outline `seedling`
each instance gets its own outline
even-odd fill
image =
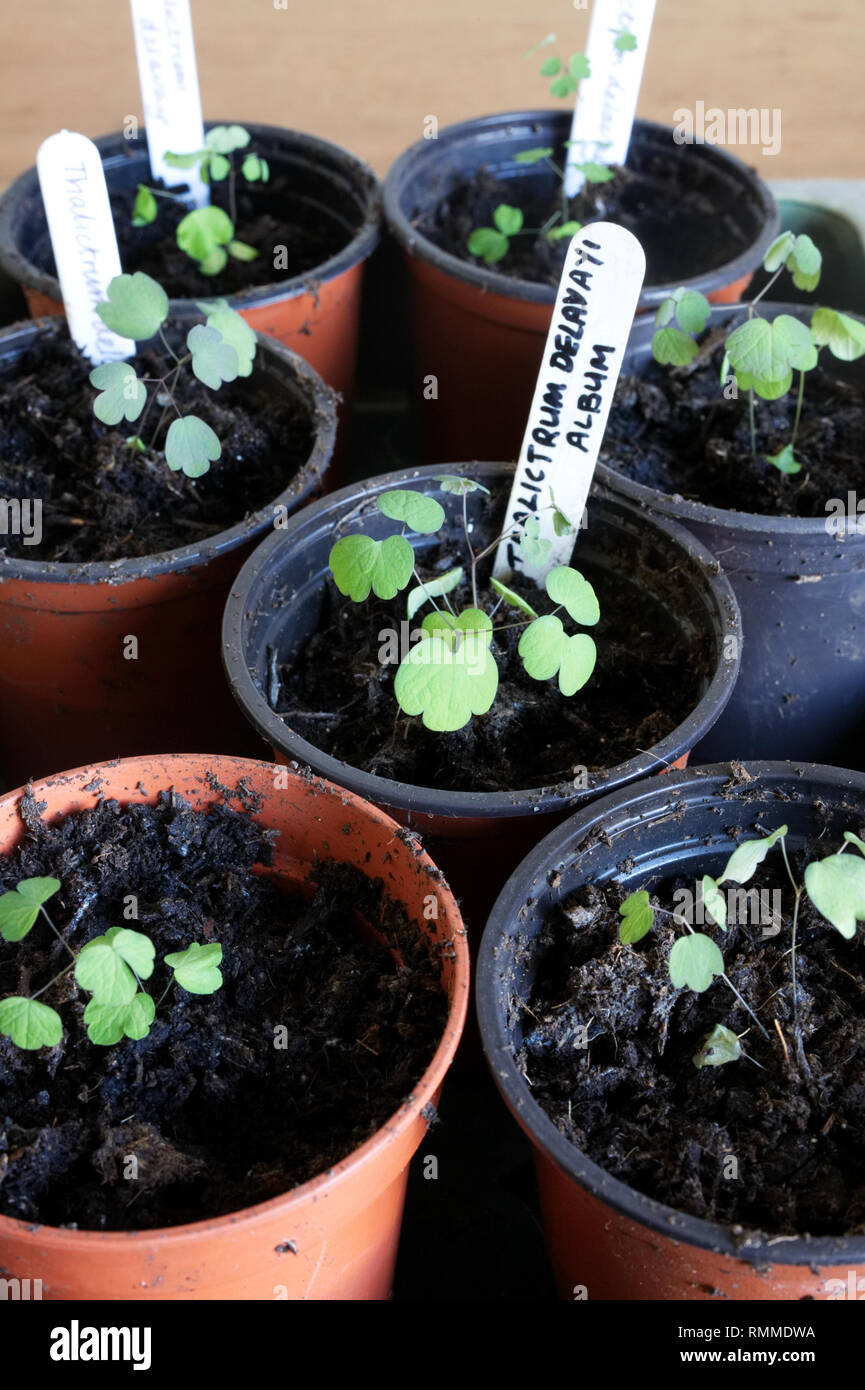
[[[169,313],[169,298],[157,282],[142,272],[117,276],[108,284],[108,299],[97,306],[97,314],[114,333],[142,342],[158,335],[174,365],[161,378],[139,378],[132,364],[121,361],[105,363],[91,371],[89,380],[100,391],[93,403],[93,412],[102,423],[112,426],[141,419],[136,433],[127,438],[127,445],[138,453],[156,452],[166,420],[175,412],[162,441],[163,458],[172,471],[181,471],[190,478],[201,477],[221,455],[221,442],[212,428],[198,416],[181,412],[174,395],[183,369],[188,368],[205,385],[216,391],[223,383],[251,375],[257,344],[255,333],[223,299],[198,304],[206,323],[193,326],[186,335],[186,353],[178,357],[162,330]],[[155,402],[163,409],[148,444],[144,442],[144,425]]]
[[[794,896],[790,952],[794,1032],[799,1060],[805,1075],[810,1074],[802,1043],[798,1012],[797,966],[797,934],[803,891],[820,914],[848,940],[855,936],[857,922],[865,920],[865,842],[852,832],[845,830],[840,851],[806,865],[802,884],[797,883],[791,867],[786,842],[788,827],[783,825],[766,836],[745,841],[734,850],[717,879],[705,874],[700,882],[705,910],[722,932],[727,932],[727,905],[720,886],[726,882],[742,885],[749,881],[774,845],[779,843]],[[701,994],[719,977],[725,981],[748,1012],[765,1038],[769,1033],[724,972],[724,958],[715,940],[703,933],[695,932],[689,923],[675,913],[653,906],[645,889],[630,894],[620,906],[619,940],[631,946],[646,936],[653,926],[655,911],[662,911],[686,930],[673,944],[668,961],[669,979],[675,988],[687,987]],[[734,1032],[720,1024],[704,1040],[693,1060],[696,1066],[719,1066],[745,1055]],[[845,853],[852,845],[860,854]]]
[[[229,256],[244,262],[258,258],[258,250],[235,238],[237,219],[236,185],[239,174],[247,184],[266,183],[270,176],[268,161],[248,148],[252,137],[246,129],[239,125],[215,126],[205,135],[205,149],[186,154],[166,152],[164,159],[166,164],[179,169],[196,169],[205,185],[227,180],[229,212],[213,205],[196,209],[187,214],[178,225],[176,235],[178,246],[196,262],[201,273],[210,276],[218,275],[224,268]],[[158,198],[181,201],[178,195],[139,183],[133,210],[132,226],[141,227],[153,223],[158,215]],[[238,168],[234,157],[241,149],[246,151]]]
[[[9,942],[23,941],[41,915],[71,958],[70,963],[31,996],[13,995],[0,1001],[0,1032],[24,1051],[59,1045],[64,1029],[60,1014],[38,998],[72,971],[77,984],[91,996],[83,1015],[89,1040],[99,1046],[112,1046],[125,1037],[138,1041],[148,1035],[159,1004],[174,985],[192,994],[212,994],[222,986],[222,947],[217,943],[191,943],[185,950],[166,954],[164,961],[172,973],[158,1004],[141,984],[155,973],[155,945],[146,934],[132,929],[115,927],[88,942],[76,953],[53,924],[44,904],[61,889],[60,879],[46,877],[20,880],[16,888],[0,895],[0,937]]]
[[[543,146],[521,151],[514,158],[514,162],[521,165],[546,164],[556,176],[559,186],[560,206],[541,227],[525,227],[523,210],[507,204],[500,204],[493,213],[493,225],[473,229],[467,243],[468,251],[489,266],[500,262],[510,251],[512,238],[519,236],[541,236],[552,246],[571,237],[581,229],[582,224],[569,217],[569,202],[564,189],[565,170],[555,157],[554,147]],[[590,76],[590,64],[584,53],[573,53],[566,59],[555,56],[545,58],[539,69],[540,75],[550,80],[549,93],[558,98],[568,98],[576,91],[580,80]],[[609,166],[593,161],[574,164],[588,183],[604,184],[614,178],[614,171]],[[624,31],[616,31],[615,47],[621,48],[623,41],[631,47],[637,46],[634,37]],[[555,42],[556,36],[552,33],[528,52],[527,56]],[[572,141],[565,141],[565,148],[571,147]]]
[[[395,676],[394,691],[399,708],[408,716],[421,716],[426,728],[439,732],[454,732],[491,708],[498,690],[499,670],[491,645],[496,634],[506,629],[492,624],[502,604],[521,615],[506,627],[523,629],[517,652],[528,675],[541,682],[557,676],[560,693],[568,698],[587,684],[598,657],[594,641],[587,633],[567,633],[560,612],[579,625],[594,626],[601,614],[592,585],[576,570],[568,566],[553,567],[546,576],[545,589],[556,607],[542,617],[524,598],[493,577],[489,583],[498,597],[489,613],[480,607],[478,574],[480,563],[497,549],[502,535],[477,552],[472,545],[467,513],[467,498],[472,492],[489,490],[470,478],[446,474],[437,476],[443,493],[460,500],[467,560],[443,575],[423,580],[415,568],[415,555],[405,531],[428,535],[438,533],[445,521],[445,510],[434,497],[405,488],[380,494],[376,503],[378,512],[400,524],[400,531],[379,541],[362,533],[339,539],[330,551],[329,566],[338,590],[355,602],[363,602],[372,591],[379,599],[390,600],[416,580],[407,597],[406,610],[409,621],[429,602],[434,610],[424,617],[416,643],[403,658]],[[542,562],[552,543],[540,537],[538,517],[504,534],[519,540],[521,554],[527,561]],[[574,529],[551,495],[549,506],[558,535]],[[454,609],[451,599],[463,585],[467,603]]]
[[[790,273],[795,287],[812,292],[818,285],[822,270],[822,254],[809,236],[785,231],[770,245],[762,264],[772,278],[748,305],[747,319],[727,335],[721,373],[721,384],[726,387],[731,367],[737,390],[748,391],[751,446],[755,461],[758,456],[754,397],[772,401],[787,395],[798,372],[798,395],[790,441],[763,459],[784,474],[800,473],[802,466],[795,453],[803,405],[805,375],[817,365],[820,349],[827,347],[837,360],[849,362],[865,354],[865,326],[849,316],[824,306],[813,310],[810,326],[788,314],[780,314],[770,321],[757,314],[756,307],[784,272]],[[677,367],[687,366],[700,352],[695,337],[704,331],[711,311],[708,301],[696,291],[679,288],[661,304],[655,319],[656,330],[651,343],[655,361]]]

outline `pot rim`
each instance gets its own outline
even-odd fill
[[[402,205],[404,179],[415,164],[427,156],[431,141],[422,138],[402,152],[391,166],[384,180],[383,203],[385,220],[393,236],[410,256],[418,256],[437,270],[481,290],[507,298],[553,306],[557,287],[511,277],[485,266],[477,266],[438,247],[414,227]],[[655,307],[683,282],[689,288],[708,292],[733,283],[752,271],[776,236],[780,225],[780,211],[769,187],[751,168],[721,145],[693,145],[699,158],[711,160],[752,190],[762,210],[763,222],[759,234],[735,257],[682,282],[672,281],[643,287],[639,302],[645,307]],[[475,117],[442,128],[435,143],[439,148],[475,133],[480,136],[510,124],[536,124],[556,121],[565,127],[570,118],[568,112],[549,108],[530,108]],[[650,135],[671,134],[674,127],[637,117],[634,127]]]
[[[0,1215],[0,1256],[4,1236],[46,1241],[54,1248],[79,1249],[81,1254],[111,1255],[112,1251],[158,1242],[161,1246],[207,1241],[243,1226],[250,1234],[280,1211],[315,1201],[363,1167],[372,1167],[389,1142],[389,1136],[411,1123],[433,1099],[451,1064],[462,1033],[468,1009],[470,970],[467,939],[458,905],[443,880],[436,890],[444,896],[447,921],[453,922],[454,979],[448,1014],[438,1046],[424,1073],[400,1108],[380,1125],[373,1135],[330,1169],[276,1197],[221,1215],[175,1226],[113,1232],[66,1229]],[[114,770],[144,762],[183,763],[190,757],[201,759],[201,753],[138,756],[92,764],[31,783],[35,792],[45,783],[78,781],[79,787],[97,777],[102,770]],[[369,819],[396,833],[402,828],[389,815],[347,790],[316,776],[304,776],[288,770],[294,784],[313,789],[317,795],[346,798]],[[251,767],[265,768],[270,776],[274,765],[249,758],[215,755],[213,760],[221,766],[236,767],[239,777]],[[20,787],[0,797],[0,809],[21,796],[25,788]],[[419,867],[427,871],[436,867],[422,848],[417,856]]]
[[[365,207],[362,224],[352,238],[339,252],[302,274],[225,296],[230,306],[239,310],[265,307],[309,292],[311,288],[334,279],[370,256],[380,239],[381,215],[381,184],[370,166],[353,154],[332,142],[312,134],[272,125],[246,122],[244,126],[253,136],[286,143],[313,159],[326,155],[345,170]],[[15,244],[12,225],[15,208],[21,198],[39,194],[38,174],[34,165],[16,178],[0,197],[0,265],[15,282],[62,303],[58,279],[39,269]],[[94,139],[109,178],[112,160],[131,147],[122,132],[112,132]],[[172,314],[196,314],[196,298],[183,297],[170,299]],[[208,120],[203,123],[207,131],[228,121]],[[140,142],[143,149],[148,149],[145,131]]]
[[[719,508],[700,501],[682,498],[632,480],[599,460],[596,474],[606,488],[641,507],[673,516],[687,526],[696,523],[726,529],[731,532],[764,533],[768,531],[775,535],[803,539],[812,537],[832,542],[854,544],[859,537],[854,534],[834,535],[826,531],[826,517],[788,517]],[[655,328],[654,322],[646,316],[648,321],[635,320],[626,347],[621,374],[643,375],[633,360],[634,355],[650,341]],[[767,313],[786,314],[802,319],[819,306],[778,301],[760,301]],[[719,323],[747,310],[747,302],[711,306],[710,323]],[[853,313],[848,315],[865,324],[865,316]]]
[[[75,562],[41,561],[0,555],[0,584],[12,580],[61,584],[116,585],[168,573],[177,573],[211,562],[257,537],[271,522],[279,505],[295,506],[321,482],[332,457],[337,427],[335,395],[310,364],[291,349],[275,339],[256,332],[258,350],[263,360],[291,372],[308,401],[313,443],[309,455],[280,494],[241,521],[201,541],[148,555],[104,561]],[[19,322],[0,330],[0,357],[10,347],[19,355],[40,335],[60,334],[67,328],[66,317],[50,316]],[[258,384],[265,389],[268,382],[263,373]]]
[[[317,774],[351,788],[367,800],[450,820],[466,817],[492,820],[536,813],[563,811],[585,799],[585,789],[575,793],[570,782],[505,792],[447,791],[396,781],[361,770],[330,755],[292,731],[274,712],[253,680],[245,659],[245,633],[249,592],[269,566],[275,550],[291,543],[298,530],[316,522],[331,509],[337,514],[344,503],[369,501],[375,492],[423,480],[434,480],[442,471],[469,472],[485,467],[507,475],[515,465],[498,463],[429,465],[383,474],[332,492],[288,518],[285,525],[262,542],[244,564],[232,585],[222,619],[222,657],[230,687],[244,714],[267,742],[293,760],[322,770]],[[602,491],[594,495],[600,503],[620,509],[646,527],[653,527],[680,546],[705,574],[708,590],[713,594],[721,636],[718,641],[723,653],[726,637],[735,637],[737,653],[741,648],[741,619],[733,589],[714,557],[693,534],[669,519],[637,512],[633,506]],[[694,746],[711,723],[710,712],[723,710],[732,694],[740,660],[720,655],[702,697],[684,721],[651,749],[650,759],[664,770]],[[632,759],[589,776],[587,790],[630,779],[647,770],[645,754],[636,754]]]
[[[535,1145],[573,1182],[623,1217],[677,1243],[686,1243],[747,1263],[825,1266],[865,1263],[865,1235],[773,1237],[761,1232],[737,1245],[728,1225],[690,1215],[642,1194],[594,1162],[564,1136],[535,1099],[515,1063],[499,1000],[497,953],[509,925],[518,921],[519,910],[552,866],[562,866],[562,841],[582,840],[630,804],[632,824],[647,818],[653,809],[692,791],[694,804],[701,798],[708,804],[732,775],[731,763],[718,763],[671,773],[657,787],[647,779],[592,802],[544,838],[513,872],[494,905],[482,938],[475,967],[475,996],[482,1046],[496,1084],[510,1112]],[[801,777],[828,788],[838,788],[839,772],[865,799],[865,774],[818,764],[777,761],[755,761],[743,765],[752,778],[788,782]]]

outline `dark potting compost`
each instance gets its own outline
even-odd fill
[[[561,221],[574,220],[584,225],[602,220],[618,223],[638,237],[647,255],[646,284],[678,283],[731,259],[746,249],[748,237],[743,233],[736,206],[726,209],[718,206],[719,186],[716,172],[691,160],[681,161],[643,150],[633,152],[627,166],[614,168],[612,179],[604,183],[587,183],[576,197],[566,200],[566,218],[559,179],[549,170],[513,183],[498,178],[489,168],[480,168],[472,178],[460,182],[433,208],[412,220],[420,232],[441,249],[463,260],[474,261],[466,246],[473,229],[493,225],[493,213],[500,203],[521,208],[526,229],[541,229],[559,211]],[[543,235],[514,235],[507,255],[490,269],[512,278],[558,286],[569,239],[551,245]]]
[[[0,378],[0,496],[35,497],[42,500],[42,539],[38,545],[26,544],[26,536],[1,536],[0,543],[8,555],[41,561],[88,562],[148,555],[197,542],[232,526],[277,497],[308,457],[313,446],[310,421],[299,401],[265,390],[254,381],[223,386],[217,394],[205,388],[189,373],[182,373],[173,392],[178,405],[209,423],[222,443],[222,455],[204,476],[194,480],[170,469],[161,454],[136,452],[125,443],[132,426],[108,427],[92,414],[97,391],[88,380],[91,367],[68,338],[45,337],[21,356],[13,373]],[[161,377],[167,371],[167,359],[148,348],[132,360],[140,377]],[[154,406],[144,430],[145,442],[163,448],[164,427],[152,442],[161,413]]]
[[[819,368],[807,374],[795,454],[803,471],[787,476],[765,460],[790,442],[796,410],[797,389],[772,402],[755,398],[756,459],[752,450],[747,393],[726,400],[719,383],[726,329],[711,330],[700,340],[700,352],[688,366],[672,369],[650,361],[643,375],[620,378],[600,458],[607,466],[634,481],[668,494],[721,508],[774,516],[825,517],[827,498],[847,499],[848,491],[865,488],[865,392]]]
[[[633,1188],[682,1212],[728,1224],[739,1237],[754,1230],[773,1235],[843,1235],[865,1230],[865,955],[861,937],[846,941],[802,897],[797,948],[798,1011],[805,1065],[800,1063],[796,1042],[789,966],[793,894],[788,880],[767,864],[747,886],[782,894],[783,914],[780,933],[764,937],[758,922],[731,924],[727,932],[702,926],[722,948],[726,973],[770,1034],[766,1040],[720,977],[703,994],[671,986],[667,964],[671,948],[682,929],[656,910],[652,931],[635,946],[618,941],[620,889],[585,886],[569,897],[547,921],[536,946],[537,974],[524,1016],[525,1034],[518,1060],[535,1098],[565,1136],[596,1163]],[[692,1058],[716,1023],[736,1031],[749,1058],[697,1069]],[[673,889],[694,884],[672,879],[649,886],[654,907],[674,909]],[[805,862],[831,852],[822,840],[792,864],[799,883]],[[726,1164],[735,1158],[735,1179]]]
[[[361,605],[342,598],[328,575],[317,632],[295,656],[276,662],[278,680],[273,707],[293,730],[327,753],[369,773],[418,786],[459,791],[514,791],[572,781],[577,770],[613,767],[658,743],[682,723],[698,702],[712,662],[711,639],[707,632],[690,640],[674,625],[657,592],[664,585],[656,570],[636,603],[634,587],[618,584],[593,564],[581,563],[578,548],[573,562],[597,590],[601,621],[590,631],[598,650],[598,662],[588,684],[569,699],[560,694],[557,681],[539,682],[527,676],[516,650],[523,630],[514,609],[498,609],[492,648],[499,670],[499,689],[491,709],[454,733],[434,733],[400,711],[392,686],[402,651],[388,652],[387,637],[405,611],[402,596],[387,604],[372,597]],[[429,578],[464,563],[464,551],[448,543],[424,551],[423,576]],[[556,608],[543,590],[516,579],[511,584],[541,615]],[[472,603],[471,589],[466,584],[450,595],[456,612]],[[490,613],[498,595],[480,585],[480,605]],[[422,611],[412,624],[403,624],[403,641],[421,625]],[[667,598],[674,612],[676,576],[671,573]],[[639,581],[641,560],[634,554],[634,574]]]
[[[81,1019],[87,999],[68,972],[42,998],[60,1011],[64,1037],[58,1048],[27,1053],[0,1037],[0,1212],[10,1217],[89,1230],[148,1229],[219,1215],[274,1197],[328,1169],[372,1135],[409,1095],[433,1056],[446,1023],[447,1001],[439,983],[439,966],[399,907],[383,897],[381,887],[348,866],[324,863],[316,867],[314,897],[283,892],[259,869],[272,861],[273,834],[226,805],[199,813],[174,792],[164,792],[155,806],[122,806],[110,799],[46,825],[31,794],[19,808],[27,832],[18,850],[0,861],[0,889],[9,890],[23,877],[52,875],[63,885],[47,907],[58,930],[76,950],[114,925],[138,926],[156,945],[157,968],[145,987],[157,1001],[172,976],[162,957],[195,941],[221,943],[224,985],[212,995],[194,995],[174,986],[160,1003],[148,1037],[107,1047],[90,1044]],[[38,990],[69,963],[63,947],[42,918],[22,944],[0,943],[0,996]],[[129,893],[138,897],[138,919],[123,920]],[[129,1154],[139,1161],[135,1182],[126,1177]]]
[[[158,196],[158,218],[146,227],[132,226],[135,189],[123,190],[110,196],[122,267],[128,273],[141,270],[154,278],[172,298],[198,298],[230,295],[308,273],[343,249],[360,228],[355,203],[347,197],[345,211],[348,224],[321,204],[312,216],[309,201],[298,197],[285,176],[275,171],[267,184],[250,186],[238,175],[236,187],[237,215],[235,237],[260,252],[256,259],[244,262],[230,255],[223,271],[214,276],[202,275],[196,262],[176,245],[176,228],[190,208],[182,202]],[[46,228],[30,250],[31,261],[43,272],[56,276],[56,265]],[[228,181],[211,185],[211,203],[229,213]],[[157,190],[165,187],[156,180],[149,185]]]

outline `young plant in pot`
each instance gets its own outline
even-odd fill
[[[713,144],[676,143],[674,129],[636,119],[625,164],[616,168],[595,158],[577,162],[585,184],[575,197],[567,196],[563,177],[569,146],[571,112],[539,109],[478,118],[443,129],[435,139],[423,138],[400,156],[387,175],[384,192],[385,219],[405,253],[412,284],[415,361],[426,386],[433,377],[437,390],[423,393],[423,445],[427,458],[511,457],[515,453],[530,400],[530,386],[549,324],[567,241],[580,226],[604,219],[631,229],[647,252],[647,275],[640,302],[642,309],[656,308],[677,285],[684,284],[718,300],[737,300],[779,229],[779,213],[769,189],[743,162]],[[571,98],[579,83],[595,81],[584,53],[545,56],[539,71],[552,97]],[[623,35],[609,35],[610,52]]]
[[[367,166],[342,149],[311,135],[258,124],[207,123],[203,150],[162,151],[170,165],[199,173],[209,189],[210,206],[191,209],[181,192],[152,179],[146,138],[119,133],[98,139],[123,266],[130,271],[143,271],[159,281],[170,296],[174,316],[192,314],[197,299],[223,297],[255,330],[276,338],[302,355],[336,391],[350,396],[354,377],[360,298],[364,266],[378,242],[380,214],[379,185]],[[22,174],[0,199],[0,265],[23,287],[33,314],[62,313],[62,301],[35,167]]]
[[[0,336],[0,494],[11,501],[0,561],[0,766],[9,785],[49,770],[161,745],[170,751],[223,745],[244,752],[243,731],[220,680],[215,631],[228,586],[251,542],[319,490],[333,447],[335,424],[332,397],[311,368],[279,343],[259,339],[223,299],[201,300],[194,323],[171,321],[166,291],[143,272],[113,279],[99,313],[107,329],[142,344],[135,358],[93,366],[71,341],[61,319],[16,326]]]
[[[31,786],[0,801],[0,1069],[4,1100],[0,1134],[0,1262],[11,1279],[38,1279],[43,1298],[385,1299],[390,1291],[410,1158],[423,1138],[462,1028],[467,1000],[467,948],[458,910],[440,874],[388,817],[341,789],[267,764],[232,758],[161,756],[94,766]]]
[[[478,962],[478,1004],[484,1048],[503,1097],[533,1141],[548,1245],[562,1296],[598,1299],[840,1299],[855,1296],[865,1269],[865,1217],[861,1177],[865,1124],[861,1104],[865,1027],[862,1002],[862,923],[865,919],[865,777],[841,769],[785,763],[732,764],[700,768],[620,791],[585,809],[544,841],[514,874],[491,913]]]
[[[523,580],[511,587],[491,578],[492,555],[501,531],[514,470],[504,464],[479,464],[456,471],[427,468],[383,476],[315,503],[253,555],[231,590],[223,625],[224,660],[230,683],[244,712],[281,759],[309,764],[382,806],[415,831],[431,837],[438,860],[477,921],[509,865],[570,808],[607,788],[668,767],[683,757],[729,696],[738,661],[738,618],[731,592],[709,557],[680,529],[667,530],[598,494],[593,500],[571,564],[553,569],[543,589]],[[525,551],[539,550],[536,516],[512,538]],[[541,502],[564,532],[572,528],[551,495]],[[477,875],[478,855],[486,855],[487,873]]]
[[[808,236],[784,232],[767,252],[764,264],[772,276],[751,305],[712,311],[704,298],[682,286],[662,304],[654,322],[635,326],[604,442],[598,477],[621,497],[688,525],[721,560],[742,608],[745,637],[742,676],[726,713],[699,749],[700,757],[796,756],[859,765],[855,734],[865,716],[865,658],[859,617],[865,597],[865,527],[858,507],[865,466],[865,323],[826,305],[813,308],[766,302],[768,291],[788,274],[798,289],[816,291],[822,269],[821,253]]]

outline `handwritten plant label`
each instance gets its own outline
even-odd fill
[[[574,546],[574,533],[556,534],[550,490],[554,493],[556,506],[575,527],[580,527],[645,273],[645,255],[639,242],[629,231],[613,223],[591,223],[573,238],[568,249],[516,472],[493,574],[500,579],[519,572],[540,584],[552,566],[569,564]],[[538,538],[551,544],[542,561],[529,563],[520,555],[517,540],[509,533],[532,517],[538,519]]]
[[[165,153],[188,154],[204,148],[204,133],[189,0],[130,0],[151,171],[154,180],[163,180],[167,187],[189,184],[189,201],[200,207],[208,204],[209,194],[196,169],[178,169],[165,163]]]
[[[571,198],[579,192],[585,180],[575,164],[592,162],[622,165],[626,162],[655,9],[655,0],[594,0],[586,52],[590,73],[579,85],[565,169],[565,194]]]
[[[135,343],[110,331],[96,313],[96,305],[107,299],[107,286],[122,270],[101,157],[94,143],[83,135],[63,130],[47,138],[37,152],[37,171],[71,337],[83,353],[95,364],[124,359],[135,353]]]

